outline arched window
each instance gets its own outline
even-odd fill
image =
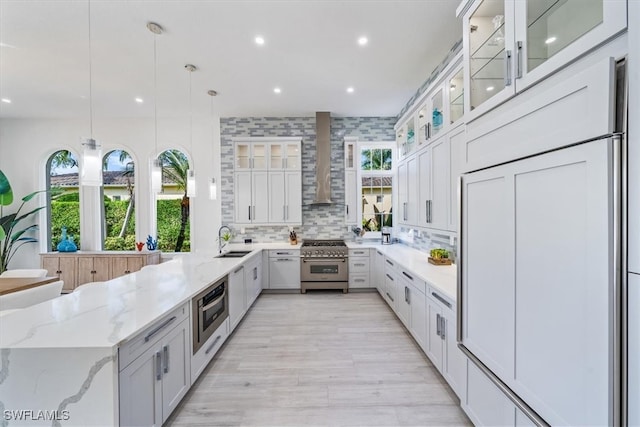
[[[47,236],[48,250],[56,251],[61,238],[62,227],[66,227],[67,235],[72,237],[79,250],[80,248],[80,214],[79,191],[79,180],[77,156],[68,150],[59,150],[51,155],[48,160],[46,166],[47,189],[60,188],[60,193],[52,197],[51,192],[47,192],[47,203],[48,231]]]
[[[170,149],[163,152],[159,156],[162,166],[162,192],[156,196],[157,204],[157,218],[158,248],[164,252],[190,252],[190,201],[186,191],[187,175],[189,164],[187,157],[182,151]]]
[[[136,235],[135,230],[135,182],[134,163],[132,158],[128,152],[123,150],[114,150],[107,153],[103,158],[103,223],[103,250],[135,250]]]

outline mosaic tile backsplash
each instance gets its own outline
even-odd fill
[[[394,125],[397,121],[397,117],[361,117],[331,118],[331,195],[334,205],[328,206],[311,206],[316,190],[315,165],[316,144],[315,117],[231,117],[221,119],[221,188],[233,189],[233,137],[300,137],[302,141],[302,226],[294,227],[300,239],[325,239],[340,238],[351,239],[353,235],[344,223],[345,184],[344,179],[344,137],[357,137],[361,141],[395,141]],[[240,229],[234,229],[234,241],[243,242],[245,238],[250,238],[257,242],[277,242],[286,241],[288,237],[288,226],[256,226],[245,228],[244,235]],[[226,191],[221,194],[223,224],[232,224],[234,216],[234,198],[233,191]]]

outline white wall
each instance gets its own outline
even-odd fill
[[[136,166],[136,207],[137,241],[145,241],[148,234],[155,235],[153,195],[150,195],[149,162],[158,153],[171,148],[180,149],[187,155],[196,172],[198,197],[191,199],[191,251],[208,251],[217,248],[216,236],[220,221],[220,196],[215,202],[208,199],[208,184],[210,176],[220,183],[220,153],[219,118],[215,117],[215,128],[212,135],[212,121],[210,116],[193,118],[193,154],[189,142],[189,118],[158,118],[158,151],[155,150],[153,119],[94,119],[94,136],[102,145],[103,153],[116,149],[125,149],[134,159]],[[1,119],[0,124],[0,169],[8,176],[17,199],[33,191],[45,188],[45,164],[50,155],[60,149],[68,149],[79,155],[82,151],[81,138],[89,136],[87,120],[59,119]],[[41,227],[38,245],[29,245],[22,248],[12,262],[11,268],[39,266],[38,252],[46,251],[46,227]],[[81,205],[86,204],[81,213],[83,244],[84,249],[96,248],[100,246],[96,236],[100,221],[92,215],[90,200],[83,200]],[[5,209],[5,214],[18,208],[15,200],[13,205]],[[38,221],[44,225],[45,217],[43,213]],[[219,187],[218,194],[226,190]],[[87,198],[86,192],[80,195]]]

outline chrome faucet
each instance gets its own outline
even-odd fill
[[[223,225],[219,228],[218,233],[218,245],[219,253],[222,253],[222,250],[226,243],[227,242],[223,243],[222,238],[222,230],[225,229],[230,233],[231,233],[231,230],[228,226],[224,225]]]

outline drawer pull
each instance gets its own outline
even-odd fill
[[[354,263],[354,266],[361,267],[363,267],[367,265],[363,263],[362,263]]]
[[[392,281],[394,281],[394,278],[388,274],[385,275]]]
[[[445,305],[449,308],[453,307],[452,306],[451,304],[442,297],[437,294],[438,293],[432,292],[432,296]]]
[[[394,265],[393,262],[392,262],[387,259],[385,260],[386,262],[387,263],[392,266]]]
[[[159,331],[163,329],[176,320],[177,316],[172,316],[172,317],[164,322],[145,336],[144,341],[147,342],[151,339],[151,337],[158,333]]]
[[[387,292],[386,294],[391,301],[394,302],[394,300],[392,296]]]
[[[221,338],[220,334],[219,336],[217,336],[213,343],[206,349],[205,354],[209,354],[213,349]]]
[[[413,281],[414,280],[412,276],[403,271],[404,272],[402,272],[404,276]]]
[[[169,372],[169,356],[168,347],[166,344],[163,348],[163,366],[164,364],[163,370],[165,374]]]

